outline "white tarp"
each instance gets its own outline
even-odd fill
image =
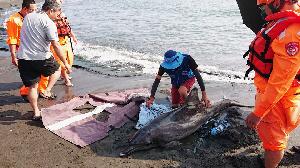
[[[169,106],[161,104],[156,104],[154,103],[150,108],[146,107],[146,104],[144,103],[140,105],[140,108],[139,119],[135,128],[137,129],[141,129],[142,128],[146,125],[151,121],[156,118],[162,114],[170,111],[172,109]]]

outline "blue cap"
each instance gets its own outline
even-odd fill
[[[168,50],[164,55],[164,60],[162,64],[160,65],[164,68],[169,69],[174,69],[180,66],[183,60],[183,55],[179,52],[177,52],[173,50]]]

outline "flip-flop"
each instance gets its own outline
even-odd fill
[[[58,96],[51,92],[49,93],[52,95],[48,96],[47,96],[43,93],[39,93],[39,96],[46,99],[52,100],[56,98]]]
[[[33,116],[32,119],[32,121],[42,121],[42,116]]]
[[[299,153],[300,153],[300,146],[293,146],[291,150],[294,152]]]

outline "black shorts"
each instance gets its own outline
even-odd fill
[[[48,58],[50,59],[42,60],[24,60],[22,59],[18,60],[18,66],[20,74],[21,80],[22,78],[23,84],[27,87],[29,87],[39,82],[41,74],[42,75],[46,77],[47,77],[55,73],[59,68],[59,64],[55,61],[53,57]]]

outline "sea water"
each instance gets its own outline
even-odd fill
[[[79,42],[77,45],[73,44],[76,55],[76,64],[93,71],[101,74],[132,77],[146,75],[155,75],[163,58],[163,53],[170,49],[189,54],[196,60],[202,73],[204,80],[243,83],[250,83],[251,81],[243,79],[244,73],[247,68],[246,61],[242,57],[254,35],[242,22],[238,7],[235,0],[135,0],[65,0],[63,6],[63,10],[71,23],[72,29],[77,36]],[[2,41],[0,45],[4,45],[2,36]]]

